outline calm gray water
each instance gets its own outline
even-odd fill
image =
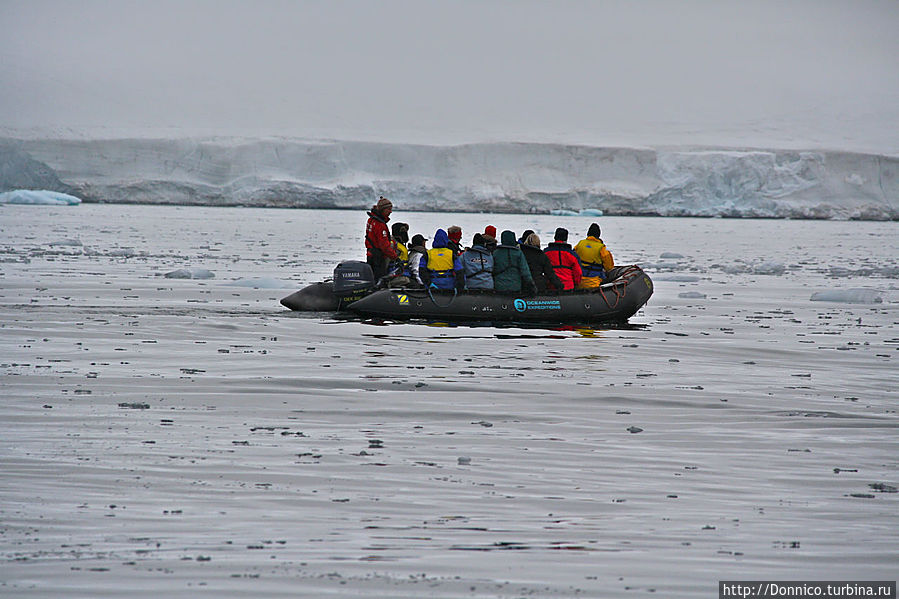
[[[535,229],[544,241],[562,224],[576,241],[596,219],[618,264],[641,263],[655,280],[655,296],[624,328],[460,326],[370,322],[285,311],[277,300],[303,285],[325,278],[340,259],[360,259],[365,214],[351,212],[86,205],[75,207],[3,206],[0,221],[0,595],[41,597],[168,596],[450,597],[715,596],[718,579],[895,579],[899,557],[897,362],[899,354],[899,226],[895,223],[394,213],[429,238],[437,226],[461,225],[466,243],[487,224],[514,230]],[[211,271],[212,279],[170,279],[162,275],[180,268]],[[832,301],[811,301],[813,294],[836,291]]]

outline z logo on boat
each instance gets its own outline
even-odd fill
[[[397,296],[398,302],[401,305],[409,305],[408,295],[404,294],[400,294]]]

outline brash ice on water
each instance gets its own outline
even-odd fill
[[[63,598],[75,596],[186,597],[312,596],[317,597],[710,597],[721,580],[892,580],[895,576],[899,492],[897,399],[899,242],[893,222],[860,222],[602,217],[603,238],[620,264],[638,264],[654,279],[653,297],[623,326],[412,323],[293,312],[277,303],[287,293],[330,276],[337,261],[361,257],[365,212],[80,204],[76,206],[3,206],[0,230],[0,523],[0,595]],[[545,239],[563,222],[576,238],[596,217],[406,212],[395,215],[423,235],[453,223],[468,237],[488,222],[517,232],[532,229]],[[873,290],[881,302],[853,303],[859,289]],[[178,269],[215,275],[208,278],[165,278]]]

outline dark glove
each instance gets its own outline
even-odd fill
[[[457,291],[463,291],[465,287],[465,277],[463,271],[455,271],[455,287]]]

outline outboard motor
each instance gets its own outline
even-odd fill
[[[334,271],[333,278],[333,293],[338,298],[341,305],[349,304],[369,294],[375,287],[374,275],[370,265],[361,261],[345,261],[338,264]]]

